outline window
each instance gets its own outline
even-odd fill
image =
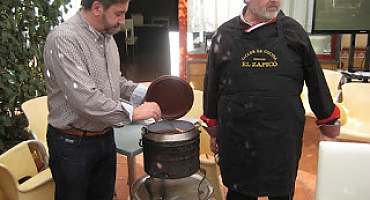
[[[240,14],[241,11],[245,4],[243,0],[234,0],[230,1],[220,0],[188,0],[188,23],[187,30],[188,28],[187,41],[187,49],[190,54],[206,53],[208,38],[221,24]],[[312,23],[312,18],[313,0],[285,0],[281,2],[281,9],[285,14],[294,18],[309,32],[311,31]]]

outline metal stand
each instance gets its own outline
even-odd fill
[[[129,190],[128,200],[130,200],[131,194],[131,190],[133,182],[136,180],[136,173],[135,168],[136,168],[135,164],[136,166],[136,161],[135,156],[127,156],[128,175],[128,184],[127,182]]]
[[[355,50],[356,34],[354,33],[351,34],[350,43],[349,55],[348,64],[348,73],[343,73],[346,77],[347,78],[347,82],[351,82],[353,78],[355,78],[356,77],[354,67],[354,60]],[[369,72],[370,58],[370,34],[368,34],[367,44],[366,49],[365,56],[365,60],[364,69],[360,71],[366,72]],[[361,75],[361,80],[364,82],[368,82],[369,77],[366,75]],[[359,77],[358,75],[357,78]]]
[[[364,72],[369,72],[370,58],[370,34],[369,32],[367,40],[367,44],[366,48],[365,57]],[[363,82],[368,82],[368,79],[364,79]]]

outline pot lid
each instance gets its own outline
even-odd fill
[[[162,120],[155,123],[148,125],[147,128],[148,132],[156,134],[177,134],[186,133],[192,131],[195,127],[192,123],[184,120]]]
[[[176,76],[168,75],[164,75],[155,79],[150,85],[147,92],[145,99],[149,102],[154,102],[158,103],[161,109],[162,113],[162,119],[175,119],[183,117],[191,108],[194,100],[193,91],[190,85],[184,80]]]

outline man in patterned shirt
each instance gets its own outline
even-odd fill
[[[129,4],[129,0],[81,0],[82,8],[74,16],[51,31],[47,38],[44,51],[44,56],[46,69],[45,77],[48,99],[48,105],[50,113],[48,117],[49,124],[47,134],[47,139],[50,156],[50,166],[56,186],[55,199],[74,200],[90,200],[94,199],[109,200],[113,199],[116,171],[116,148],[112,127],[120,127],[128,124],[136,120],[143,120],[151,118],[158,120],[161,115],[160,107],[154,102],[143,102],[147,87],[127,80],[120,75],[120,60],[117,46],[112,36],[119,26],[125,23],[125,17]],[[125,100],[132,103],[125,103],[120,100]]]

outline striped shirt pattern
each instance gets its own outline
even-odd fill
[[[131,123],[131,118],[132,110],[127,110],[127,105],[123,106],[121,99],[129,101],[134,91],[138,84],[127,80],[120,74],[120,62],[117,44],[111,35],[104,35],[92,28],[79,11],[77,14],[51,31],[47,38],[44,51],[45,71],[45,79],[48,97],[49,115],[48,119],[50,124],[55,127],[61,129],[65,129],[74,128],[87,131],[101,131],[109,127],[119,127]]]

